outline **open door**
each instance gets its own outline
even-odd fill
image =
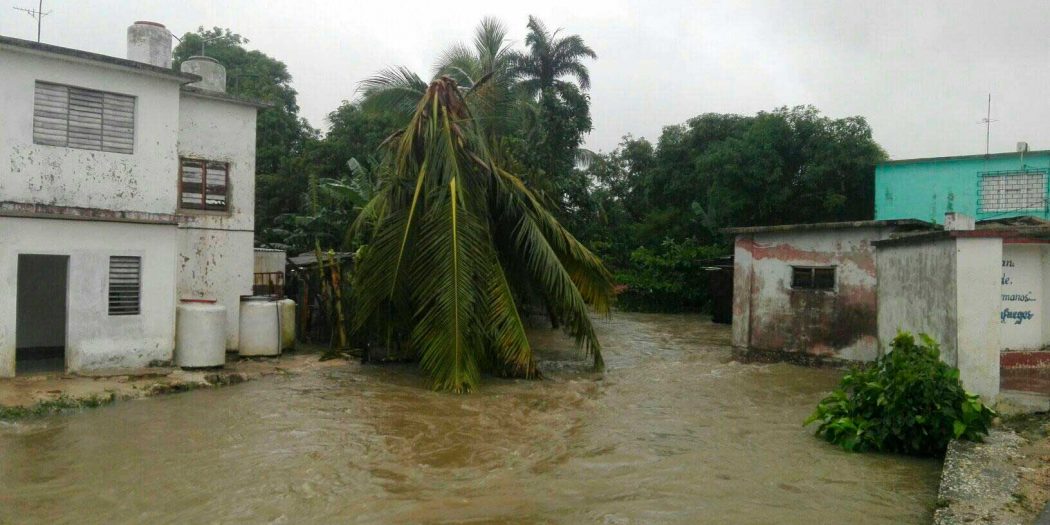
[[[65,355],[67,324],[68,269],[69,257],[62,255],[45,255],[21,254],[18,260],[16,328],[16,374],[20,375],[29,373],[61,371],[66,368]]]

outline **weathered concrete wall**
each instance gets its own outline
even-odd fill
[[[177,167],[176,141],[178,130],[179,100],[179,84],[172,80],[55,58],[5,49],[0,55],[0,144],[0,201],[6,201],[160,213],[175,213],[177,182],[175,175]],[[34,83],[38,80],[136,96],[134,154],[126,154],[33,144]]]
[[[876,316],[877,310],[875,252],[871,242],[888,236],[889,229],[873,227],[810,231],[774,232],[739,235],[735,248],[734,303],[734,346],[755,351],[789,352],[846,360],[872,360],[878,353]],[[803,290],[791,288],[792,266],[835,266],[836,282],[834,290]]]
[[[12,292],[0,295],[0,377],[12,377],[15,371],[16,327],[17,302],[16,297],[18,255],[25,253],[64,255],[69,256],[69,274],[66,360],[69,371],[109,368],[130,368],[146,366],[154,361],[171,361],[174,344],[176,229],[173,225],[156,225],[0,217],[0,289]],[[108,283],[109,257],[115,255],[142,256],[141,314],[132,316],[108,316]]]
[[[252,107],[205,98],[184,91],[181,97],[178,120],[178,156],[229,162],[229,211],[223,212],[195,210],[179,210],[180,226],[229,230],[254,231],[255,153],[256,109]],[[172,162],[170,178],[172,183],[177,183],[177,162]]]
[[[234,350],[240,346],[238,333],[240,296],[252,294],[253,233],[247,232],[216,230],[186,229],[180,228],[178,232],[178,299],[212,299],[226,307],[227,349]]]
[[[229,162],[229,210],[225,212],[190,210],[179,210],[178,298],[201,298],[214,299],[226,308],[227,349],[237,349],[239,345],[239,296],[252,294],[254,262],[254,213],[256,108],[219,101],[183,92],[180,106],[178,151],[180,156]]]
[[[1038,244],[1008,244],[1003,246],[1001,285],[1001,298],[1002,304],[999,312],[1001,336],[1001,345],[1003,350],[1038,350],[1044,345],[1044,320],[1041,306],[1044,298],[1043,285],[1043,246]]]
[[[928,334],[940,344],[944,362],[959,368],[961,381],[967,390],[980,395],[988,402],[994,402],[999,391],[999,374],[1001,269],[1003,265],[1002,239],[995,237],[955,237],[879,246],[877,256],[879,279],[878,331],[881,344],[887,347],[898,330]]]
[[[966,389],[983,397],[986,402],[993,403],[999,393],[1000,379],[1000,301],[996,300],[1001,292],[1001,272],[1003,256],[1002,239],[993,237],[983,238],[959,238],[956,242],[957,312],[958,332],[957,365],[963,385]]]
[[[750,341],[751,320],[752,286],[754,282],[752,251],[754,242],[753,235],[737,235],[734,246],[733,304],[732,329],[732,344],[734,348],[747,351]]]
[[[924,243],[881,246],[877,249],[878,288],[878,334],[883,352],[899,331],[907,331],[915,334],[926,333],[940,343],[944,361],[954,366],[956,362],[957,341],[956,304],[957,300],[956,283],[956,250],[954,238]]]

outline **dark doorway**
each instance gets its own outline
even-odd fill
[[[16,328],[16,374],[61,371],[65,369],[65,356],[67,317],[68,256],[22,254],[18,260]]]

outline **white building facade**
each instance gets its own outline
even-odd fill
[[[221,67],[202,58],[182,68],[201,75],[171,70],[171,36],[162,25],[138,22],[129,29],[129,57],[151,62],[121,59],[0,36],[0,289],[8,291],[0,296],[0,378],[21,373],[23,364],[48,359],[69,372],[140,367],[170,363],[173,357],[176,307],[181,299],[214,300],[227,308],[227,348],[237,349],[239,296],[252,294],[255,132],[258,104],[228,96],[215,80]]]

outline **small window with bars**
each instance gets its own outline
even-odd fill
[[[180,196],[180,208],[185,209],[221,211],[228,211],[229,189],[229,164],[225,162],[183,158],[180,162],[179,174]]]
[[[135,97],[132,96],[37,81],[35,85],[33,136],[34,143],[38,144],[128,154],[132,154],[134,149]]]
[[[1048,194],[1047,175],[1046,170],[1026,170],[1022,171],[990,172],[980,174],[978,202],[980,212],[986,213],[1039,210],[1047,209],[1047,198]]]
[[[835,267],[820,267],[792,266],[792,278],[791,285],[792,289],[811,290],[833,290],[835,286]]]
[[[109,263],[109,285],[108,312],[110,316],[123,315],[139,315],[141,300],[141,258],[134,256],[111,256]]]

